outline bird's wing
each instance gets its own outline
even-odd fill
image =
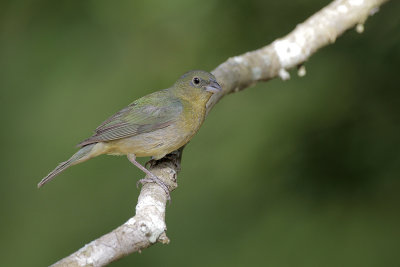
[[[167,127],[177,120],[183,109],[182,104],[179,99],[171,97],[166,90],[153,93],[137,100],[115,114],[105,121],[95,130],[95,134],[77,145],[79,147],[98,142],[115,140],[153,131],[159,129]]]

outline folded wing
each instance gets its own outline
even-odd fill
[[[178,119],[183,109],[182,104],[179,99],[171,97],[167,90],[162,90],[146,96],[137,100],[112,116],[96,128],[94,135],[78,144],[78,148],[93,143],[110,141],[133,136],[143,133],[149,132],[169,126]]]

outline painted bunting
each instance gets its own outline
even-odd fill
[[[92,136],[78,144],[79,150],[68,160],[59,164],[55,169],[39,182],[38,188],[51,180],[57,175],[69,167],[103,154],[118,155],[126,155],[131,162],[141,170],[147,174],[149,178],[139,180],[142,184],[146,182],[154,182],[160,185],[166,192],[169,199],[169,191],[166,185],[156,176],[136,161],[136,157],[142,157],[151,156],[155,161],[187,144],[199,129],[204,120],[206,111],[206,104],[212,94],[221,91],[221,87],[212,74],[205,71],[195,70],[186,73],[178,79],[172,87],[149,94],[135,101],[106,120],[97,128]]]

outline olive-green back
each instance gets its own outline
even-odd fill
[[[172,94],[170,89],[165,89],[145,96],[135,101],[109,118],[96,128],[94,135],[78,144],[79,147],[98,142],[103,142],[110,141],[133,136],[143,133],[154,131],[168,126],[178,119],[183,109],[181,101]]]

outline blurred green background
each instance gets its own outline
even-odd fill
[[[300,79],[293,70],[289,81],[274,80],[226,97],[214,108],[198,134],[185,149],[178,188],[172,195],[173,201],[167,210],[169,245],[157,245],[112,264],[118,266],[400,266],[400,119],[400,2],[392,0],[367,21],[363,35],[350,30],[334,44],[319,51],[306,63],[307,75]],[[211,70],[228,58],[263,46],[284,35],[331,1],[247,1],[117,1],[32,1],[0,1],[0,52],[1,124],[0,237],[1,266],[46,266],[70,254],[85,244],[117,227],[133,215],[139,191],[134,184],[144,175],[124,157],[102,156],[68,170],[40,191],[35,185],[61,161],[66,160],[76,151],[75,144],[91,135],[93,129],[109,116],[140,96],[169,86],[184,72],[191,69]]]

